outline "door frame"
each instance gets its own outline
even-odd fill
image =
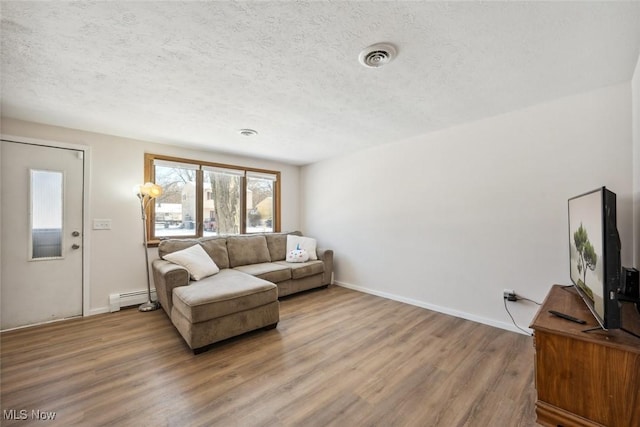
[[[90,194],[91,196],[90,187],[91,147],[87,145],[32,138],[7,134],[0,134],[0,139],[10,142],[22,143],[60,149],[71,149],[79,151],[83,153],[83,182],[82,247],[82,318],[91,315],[90,302],[90,232]],[[0,254],[2,250],[2,243],[0,239]],[[0,225],[3,220],[0,214]]]

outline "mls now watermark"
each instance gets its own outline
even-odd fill
[[[31,410],[21,409],[10,409],[6,410],[3,410],[3,420],[33,420],[50,421],[55,420],[56,416],[56,412],[54,411]]]

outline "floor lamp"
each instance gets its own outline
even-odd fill
[[[147,233],[147,208],[150,201],[162,195],[163,190],[161,186],[150,182],[135,187],[134,190],[140,201],[141,213],[143,225],[143,239],[145,258],[145,267],[147,279],[147,302],[139,306],[139,311],[147,312],[155,310],[159,308],[159,302],[151,300],[150,279],[147,242],[148,242]]]

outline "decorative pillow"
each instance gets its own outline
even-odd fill
[[[195,280],[199,280],[217,273],[220,271],[218,267],[215,263],[202,247],[200,244],[196,244],[191,247],[164,255],[163,259],[182,266],[188,270],[192,279]]]
[[[298,244],[295,249],[287,253],[286,261],[288,262],[297,263],[305,262],[309,260],[309,255],[307,251],[301,248],[299,244]]]
[[[296,250],[299,244],[300,248],[305,250],[308,254],[310,260],[317,260],[316,247],[316,240],[312,238],[293,235],[287,235],[287,256],[291,251]]]

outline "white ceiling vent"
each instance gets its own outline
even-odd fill
[[[385,43],[380,43],[369,46],[362,51],[359,56],[359,62],[363,65],[370,68],[378,68],[392,61],[395,57],[397,53],[396,49],[393,45]]]

